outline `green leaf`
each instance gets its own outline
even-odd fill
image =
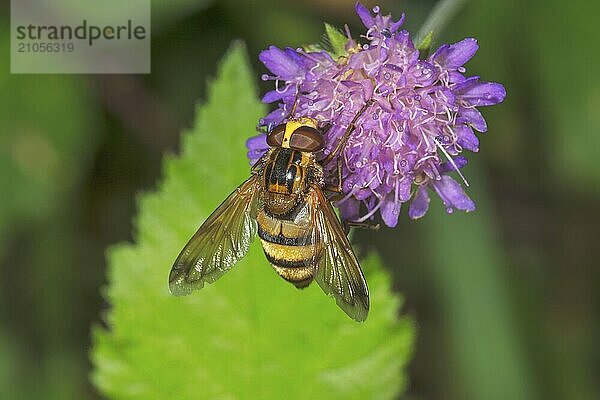
[[[177,298],[168,293],[167,278],[172,262],[186,241],[209,214],[250,172],[243,144],[266,109],[257,99],[253,75],[249,70],[243,46],[236,44],[228,54],[219,69],[218,78],[209,87],[209,102],[199,108],[195,127],[184,135],[181,157],[168,157],[164,166],[164,180],[156,193],[146,195],[140,200],[136,244],[118,245],[109,251],[109,286],[105,294],[112,307],[106,318],[109,329],[95,328],[93,356],[95,367],[92,379],[105,396],[114,399],[196,399],[200,398],[299,399],[322,398],[333,399],[396,398],[405,386],[406,378],[402,370],[410,356],[414,333],[413,323],[407,318],[397,318],[401,298],[390,291],[390,278],[374,255],[362,263],[371,289],[372,312],[363,325],[352,321],[315,285],[301,291],[279,278],[266,261],[258,242],[253,244],[248,255],[220,280],[187,297]]]
[[[325,22],[326,38],[329,43],[331,51],[330,52],[333,57],[336,58],[343,56],[347,54],[346,47],[345,47],[349,39],[339,30],[333,26]]]
[[[431,47],[433,41],[434,33],[433,31],[429,31],[429,32],[420,42],[417,47],[417,48],[421,54],[421,58],[423,58],[429,54]]]
[[[324,51],[323,46],[323,44],[315,43],[317,44],[313,44],[303,45],[302,47],[304,51],[309,52],[315,52]]]

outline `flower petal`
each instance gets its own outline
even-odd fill
[[[295,78],[303,76],[304,71],[297,61],[297,59],[291,58],[287,52],[278,48],[275,46],[271,46],[267,49],[262,51],[259,55],[260,61],[273,73],[279,78],[285,80],[291,80]]]
[[[283,50],[286,56],[290,59],[297,65],[302,67],[306,67],[306,61],[304,57],[300,54],[297,51],[297,50],[290,47],[287,47]]]
[[[454,165],[450,162],[448,161],[441,164],[438,168],[439,173],[442,174],[448,172],[452,172],[456,171],[456,168],[461,169],[465,166],[467,165],[468,161],[465,157],[461,156],[456,156],[458,157],[453,158]]]
[[[480,132],[487,132],[487,124],[481,113],[475,108],[470,108],[460,107],[458,114],[475,129]]]
[[[454,126],[454,131],[457,137],[457,143],[465,149],[474,152],[479,152],[479,140],[470,127],[464,124]]]
[[[280,124],[283,120],[285,116],[285,112],[283,108],[282,109],[281,107],[276,109],[271,112],[266,116],[260,120],[260,125],[263,126],[272,127],[272,126]]]
[[[272,90],[272,91],[267,92],[263,97],[261,101],[264,103],[272,103],[281,100],[284,94],[276,90]]]
[[[340,213],[341,219],[345,221],[350,221],[355,220],[359,218],[360,203],[352,197],[342,202],[334,204],[339,209]]]
[[[477,39],[472,38],[466,38],[461,41],[451,45],[443,45],[435,52],[431,59],[437,62],[444,67],[450,69],[454,69],[462,66],[474,56],[478,49]]]
[[[264,149],[269,147],[266,142],[266,135],[261,133],[255,136],[249,138],[246,142],[246,146],[249,150],[260,149]]]
[[[264,103],[272,103],[291,96],[293,98],[295,98],[297,88],[296,85],[291,84],[286,86],[283,90],[273,90],[266,93],[263,97],[261,101]]]
[[[419,61],[409,69],[409,73],[415,85],[422,87],[430,86],[438,77],[438,70],[431,63],[424,61]]]
[[[249,138],[246,142],[246,147],[249,149],[247,154],[251,164],[253,164],[264,155],[269,148],[266,142],[266,134],[260,134]]]
[[[384,222],[388,227],[392,228],[396,226],[398,221],[399,216],[401,207],[401,202],[394,200],[394,194],[390,192],[383,201],[380,211],[380,213]]]
[[[397,31],[401,26],[403,23],[405,19],[405,15],[403,12],[400,19],[392,24],[390,28],[390,31],[393,33]]]
[[[370,28],[375,25],[375,21],[369,10],[363,5],[359,2],[358,1],[355,5],[355,10],[362,22],[365,26],[366,28]]]
[[[457,97],[471,105],[478,106],[487,106],[497,104],[503,101],[506,95],[505,89],[501,84],[492,82],[483,82],[479,81],[479,77],[472,77],[457,85],[456,86],[453,91]]]
[[[408,214],[411,219],[417,219],[423,217],[427,213],[429,206],[430,199],[425,186],[420,186],[414,196],[409,208]]]
[[[448,71],[448,78],[450,83],[454,84],[458,84],[464,82],[467,78],[461,73],[457,71]]]
[[[411,193],[412,183],[411,179],[407,178],[405,178],[398,182],[398,187],[397,189],[398,193],[398,197],[401,202],[405,202],[409,200],[410,198]]]
[[[431,181],[431,185],[436,192],[441,198],[448,213],[452,213],[456,209],[469,212],[475,210],[475,204],[466,194],[460,185],[448,175],[443,175],[440,180],[435,181]]]

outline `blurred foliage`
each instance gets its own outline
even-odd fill
[[[95,151],[97,129],[89,127],[98,119],[92,100],[87,96],[84,79],[64,76],[37,75],[19,76],[10,75],[8,62],[0,63],[0,148],[0,185],[2,192],[0,203],[0,259],[15,257],[16,261],[3,264],[0,288],[0,321],[17,319],[20,323],[9,327],[0,322],[0,345],[2,357],[0,363],[0,398],[31,398],[62,399],[80,395],[85,375],[85,360],[78,349],[64,349],[64,343],[81,338],[86,333],[73,329],[73,325],[57,323],[67,313],[75,320],[88,321],[87,313],[71,303],[70,299],[60,294],[75,291],[82,286],[88,291],[96,289],[96,281],[89,288],[84,277],[72,271],[74,253],[79,243],[73,222],[74,207],[73,190],[80,184],[87,169],[90,155]],[[0,48],[6,55],[9,51],[8,21],[1,20],[0,25]],[[26,230],[30,247],[22,249],[20,240]],[[73,378],[63,379],[60,371]],[[33,382],[31,375],[38,377]]]
[[[210,86],[208,102],[199,108],[195,127],[184,136],[182,155],[178,158],[169,158],[165,165],[165,178],[157,193],[142,197],[137,225],[136,245],[115,246],[110,253],[108,298],[112,306],[107,318],[110,331],[98,331],[93,359],[97,367],[94,378],[100,389],[111,398],[147,399],[242,398],[260,399],[353,398],[395,398],[407,382],[401,371],[411,352],[413,329],[408,319],[397,320],[399,298],[389,292],[389,278],[375,258],[371,256],[363,263],[369,282],[373,308],[366,323],[359,324],[349,318],[315,285],[300,291],[285,283],[273,272],[256,243],[245,258],[221,281],[185,298],[175,298],[167,292],[167,268],[201,221],[248,175],[249,167],[241,135],[252,132],[257,119],[264,114],[264,107],[258,99],[243,47],[238,44],[233,46],[221,65],[218,77]]]
[[[5,62],[0,65],[0,89],[3,94],[0,99],[0,186],[6,190],[10,187],[11,196],[5,196],[0,203],[0,246],[7,229],[17,220],[43,221],[56,211],[60,203],[81,178],[81,169],[73,168],[74,165],[81,165],[87,154],[94,152],[92,134],[87,128],[87,124],[92,118],[91,104],[84,94],[83,81],[61,76],[10,76],[9,65]],[[0,23],[0,51],[9,52],[8,25]]]
[[[565,189],[600,196],[600,165],[595,158],[600,147],[600,82],[597,77],[588,75],[587,71],[594,71],[600,62],[600,54],[593,50],[593,45],[600,36],[596,27],[596,16],[600,9],[600,5],[596,2],[585,8],[576,2],[565,3],[555,0],[551,0],[548,7],[532,10],[536,27],[548,27],[559,22],[565,28],[549,31],[542,29],[535,30],[533,41],[539,44],[534,61],[539,69],[539,94],[544,113],[544,123],[548,130],[549,142],[546,148],[549,154],[549,166],[554,175],[566,183]],[[557,14],[553,10],[560,10],[560,18],[557,22]]]
[[[376,233],[358,232],[354,237],[368,253],[377,249],[393,277],[394,288],[404,293],[408,310],[419,324],[419,337],[409,376],[408,399],[483,399],[494,398],[587,400],[599,397],[600,368],[599,257],[596,221],[600,220],[600,172],[595,157],[598,148],[600,79],[594,72],[600,56],[593,50],[600,37],[594,19],[600,10],[597,0],[551,1],[486,0],[467,3],[443,32],[436,32],[433,46],[471,36],[478,38],[481,49],[468,66],[469,72],[506,84],[508,96],[504,104],[484,112],[491,131],[481,137],[481,151],[464,171],[472,184],[469,192],[480,208],[470,215],[444,215],[441,205],[432,203],[430,215],[417,223],[406,220],[395,229]],[[7,58],[1,66],[0,151],[0,268],[0,399],[72,399],[97,398],[86,381],[90,321],[97,320],[103,306],[98,291],[104,276],[103,247],[130,238],[135,192],[151,188],[159,175],[161,154],[176,149],[181,128],[192,125],[196,99],[204,97],[205,82],[233,38],[244,38],[262,93],[271,88],[257,77],[264,71],[255,56],[269,44],[298,46],[321,41],[323,20],[339,28],[348,22],[355,39],[363,29],[353,11],[353,0],[309,0],[304,2],[257,0],[246,2],[232,1],[152,0],[152,74],[148,76],[9,76]],[[435,1],[383,1],[377,2],[384,11],[407,14],[405,27],[417,33]],[[219,283],[226,285],[252,268],[246,263]],[[139,277],[138,283],[146,285],[165,279],[165,270],[153,276]],[[193,224],[179,227],[176,252]],[[9,28],[7,1],[1,15],[2,33]],[[7,54],[8,36],[3,34],[0,43]],[[200,301],[204,292],[182,303]],[[204,216],[215,201],[197,213]],[[270,275],[261,264],[256,273]],[[162,303],[163,297],[144,300]]]
[[[152,21],[152,30],[158,29],[159,30],[188,15],[203,10],[212,4],[215,1],[211,0],[152,0],[151,5],[151,14],[155,16]]]
[[[447,335],[456,350],[457,375],[472,378],[462,399],[517,400],[535,398],[536,388],[530,372],[530,366],[524,357],[511,313],[506,284],[506,261],[494,237],[494,221],[488,206],[490,202],[485,196],[485,181],[477,176],[475,172],[470,172],[470,182],[475,189],[473,196],[478,199],[478,212],[469,214],[444,215],[443,207],[434,207],[432,216],[424,220],[422,226],[418,228],[421,240],[429,241],[433,244],[430,255],[433,269],[433,283],[442,300],[444,314],[449,328]]]

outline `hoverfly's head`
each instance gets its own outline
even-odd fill
[[[267,144],[272,147],[282,147],[300,151],[313,153],[322,150],[325,145],[323,136],[317,128],[317,121],[311,118],[304,117],[297,119],[292,119],[287,122],[274,127],[267,135]]]

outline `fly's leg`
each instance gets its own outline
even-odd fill
[[[366,110],[369,107],[373,104],[374,100],[369,99],[361,108],[358,112],[353,118],[339,142],[331,153],[326,156],[321,162],[322,165],[326,165],[335,157],[336,157],[346,144],[352,133],[356,127],[356,123],[358,119]]]
[[[377,231],[380,229],[380,225],[378,222],[377,224],[371,223],[347,221],[346,224],[347,224],[349,228],[358,228],[367,229],[375,231]]]
[[[324,190],[326,190],[337,194],[339,197],[338,201],[340,199],[343,197],[342,190],[342,162],[341,158],[337,158],[337,165],[336,169],[337,175],[337,182],[335,185],[329,184],[324,185]],[[338,196],[333,196],[336,197]],[[335,201],[337,200],[332,200]]]
[[[341,158],[337,158],[337,185],[325,185],[323,189],[335,194],[327,198],[332,202],[336,202],[342,199],[346,196],[342,191],[342,179]],[[351,228],[360,228],[369,229],[375,231],[380,230],[380,224],[367,223],[363,222],[346,221],[342,221],[343,228],[347,236]]]
[[[362,223],[358,222],[348,221],[343,221],[342,223],[344,231],[347,236],[350,231],[350,228],[357,228],[368,229],[372,231],[378,231],[380,228],[380,224],[366,223],[362,222]]]
[[[251,173],[254,175],[260,175],[262,172],[267,160],[270,156],[272,149],[269,149],[266,153],[253,164],[251,168]]]

